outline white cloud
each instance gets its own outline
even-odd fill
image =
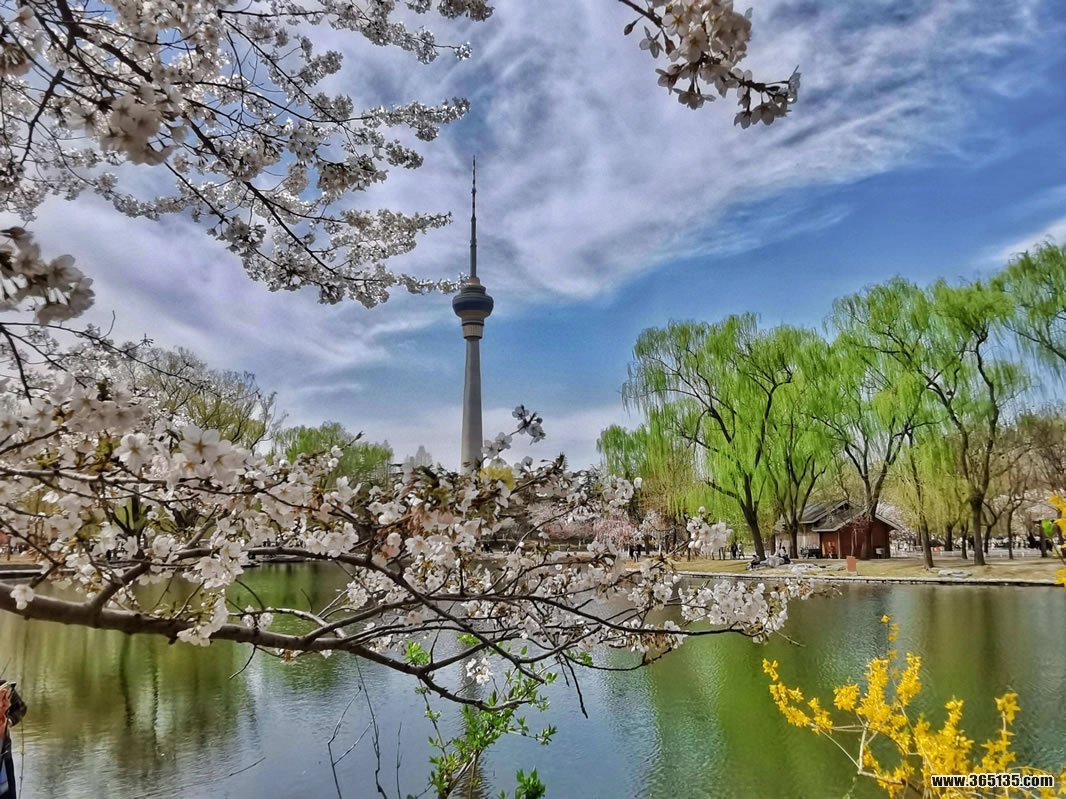
[[[633,424],[620,402],[574,410],[552,409],[542,412],[547,437],[534,445],[527,436],[515,436],[512,448],[503,453],[508,462],[515,462],[528,455],[536,461],[552,459],[565,452],[571,467],[580,468],[598,463],[600,459],[595,447],[600,431],[611,424]],[[434,459],[451,468],[459,466],[461,405],[456,403],[417,408],[414,412],[367,419],[362,429],[369,431],[386,430],[395,431],[386,436],[398,460],[414,453],[420,445],[425,446]],[[512,408],[491,407],[484,410],[483,430],[486,438],[494,438],[497,433],[514,431],[515,421],[511,415]]]
[[[992,248],[988,251],[984,260],[992,261],[996,268],[1000,268],[1015,256],[1032,249],[1036,245],[1048,242],[1062,245],[1066,245],[1066,216],[1054,221],[1042,228],[1026,236],[1018,238],[1008,245]]]
[[[188,347],[216,367],[256,371],[268,384],[283,390],[288,384],[306,391],[308,380],[327,382],[351,370],[388,361],[391,349],[387,342],[434,324],[449,313],[445,303],[417,303],[417,298],[399,297],[391,314],[370,313],[352,305],[325,306],[318,303],[313,292],[273,293],[248,279],[238,263],[219,243],[207,238],[198,226],[181,218],[165,218],[159,222],[119,217],[101,200],[88,196],[79,200],[74,214],[69,203],[48,201],[32,226],[47,255],[65,251],[75,254],[79,266],[93,277],[98,300],[86,319],[109,328],[114,311],[116,339],[137,339],[146,334],[162,347]]]
[[[680,255],[719,251],[716,241],[722,233],[737,247],[758,246],[762,240],[745,229],[715,230],[729,210],[798,187],[838,183],[881,172],[928,152],[958,153],[957,136],[967,123],[969,98],[959,89],[987,77],[990,90],[1014,85],[1002,58],[1034,33],[1033,2],[1007,7],[1010,23],[993,24],[980,2],[848,6],[790,2],[758,4],[750,67],[765,75],[786,76],[798,63],[805,77],[794,115],[772,127],[743,131],[732,126],[733,100],[724,100],[695,114],[672,100],[654,83],[654,62],[619,33],[629,14],[621,5],[603,0],[544,0],[535,4],[501,4],[490,23],[470,29],[477,55],[471,65],[451,68],[444,82],[446,91],[466,91],[474,97],[472,117],[441,137],[449,156],[434,151],[426,168],[396,180],[390,190],[408,196],[416,184],[446,207],[465,215],[467,157],[477,147],[482,173],[480,192],[483,273],[500,298],[588,297],[614,289],[630,277]],[[463,263],[462,237],[455,229],[407,260]],[[440,88],[421,80],[430,73],[408,70],[405,87],[422,97]],[[773,234],[779,239],[804,222],[797,214]]]
[[[849,209],[841,206],[809,219],[799,192],[877,174],[930,153],[957,153],[973,90],[1018,92],[1010,59],[1034,37],[1038,3],[1029,0],[998,6],[992,15],[981,0],[845,4],[787,0],[757,3],[749,66],[759,74],[785,78],[798,63],[804,76],[794,114],[771,127],[743,131],[731,125],[735,109],[731,98],[692,113],[655,85],[654,62],[621,32],[629,12],[613,0],[541,0],[501,3],[488,23],[443,28],[439,39],[472,40],[475,59],[420,67],[406,54],[359,46],[343,74],[360,102],[436,101],[462,93],[475,101],[470,116],[421,149],[427,165],[410,173],[396,169],[389,182],[356,200],[364,205],[467,214],[469,155],[479,155],[479,223],[481,272],[497,301],[496,320],[557,298],[579,300],[612,292],[631,278],[677,256],[743,251],[802,231],[840,223]],[[123,338],[147,333],[165,346],[186,345],[218,367],[254,370],[265,387],[276,388],[296,421],[320,421],[315,404],[357,393],[361,403],[338,420],[390,440],[401,454],[424,442],[442,460],[458,452],[458,405],[422,410],[426,398],[457,395],[456,372],[428,363],[422,394],[401,396],[385,379],[368,386],[365,371],[388,369],[391,356],[418,332],[437,326],[445,336],[459,335],[446,300],[402,297],[370,313],[359,307],[318,305],[312,292],[272,294],[247,279],[235,258],[188,220],[125,220],[101,202],[84,199],[73,205],[50,200],[34,227],[47,252],[71,252],[97,281],[100,312],[115,309]],[[545,417],[551,437],[543,446],[568,452],[576,466],[597,460],[591,444],[612,411],[593,396]],[[453,276],[466,268],[466,226],[462,223],[430,235],[396,266],[419,274]],[[787,192],[790,199],[779,214],[760,218],[736,210]],[[322,46],[349,45],[337,32],[322,31]],[[486,432],[508,421],[494,422],[498,408],[487,413]],[[422,355],[404,350],[408,368]]]

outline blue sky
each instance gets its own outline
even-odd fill
[[[564,450],[576,466],[597,460],[593,443],[604,425],[627,421],[619,395],[632,345],[641,329],[679,318],[706,319],[752,310],[765,322],[819,326],[834,298],[897,274],[920,281],[992,272],[1011,254],[1047,237],[1066,243],[1066,13],[1055,0],[998,5],[963,1],[923,3],[754,2],[754,35],[748,67],[781,78],[799,64],[804,84],[793,114],[769,128],[735,129],[731,100],[693,112],[680,106],[655,85],[654,62],[620,31],[630,17],[612,0],[505,0],[486,24],[438,28],[438,38],[472,42],[474,59],[419,67],[403,54],[356,48],[345,56],[364,82],[348,89],[364,104],[468,95],[473,110],[431,144],[419,144],[427,164],[414,172],[397,175],[361,202],[406,210],[453,211],[457,223],[429,235],[397,268],[449,278],[466,269],[469,156],[479,158],[479,273],[497,302],[482,347],[487,436],[509,425],[509,409],[520,402],[543,412],[549,437],[531,452],[546,458]],[[97,279],[99,319],[117,313],[117,334],[188,346],[219,367],[250,370],[278,395],[292,422],[338,421],[394,446],[401,457],[423,444],[446,465],[458,462],[463,342],[447,296],[398,297],[382,308],[323,307],[309,294],[271,294],[245,276],[238,262],[185,220],[129,222],[94,201],[80,201],[77,215],[59,201],[48,203],[35,227],[46,247],[58,238]]]

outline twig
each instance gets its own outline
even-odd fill
[[[354,747],[354,745],[339,758],[334,759],[332,751],[332,744],[338,735],[345,716],[352,705],[364,688],[360,688],[353,696],[340,715],[335,726],[333,733],[327,743],[327,750],[330,756],[331,768],[338,799],[343,799],[336,768],[337,763]]]
[[[219,777],[200,781],[195,783],[190,783],[137,795],[132,799],[145,799],[149,797],[168,795],[173,795],[189,788],[197,788],[205,784],[219,782],[249,770],[265,760],[265,755],[252,763],[246,766]]]
[[[388,799],[387,795],[380,783],[381,757],[381,753],[379,729],[371,700],[369,694],[366,690],[365,681],[358,661],[356,662],[357,670],[370,715],[374,733],[373,739],[373,743],[376,760],[375,773],[375,784],[379,795],[384,799]]]
[[[400,771],[402,760],[401,741],[400,741],[402,730],[402,721],[398,724],[397,735],[397,759],[395,773],[396,789],[398,799],[402,796],[400,788]]]
[[[253,644],[251,652],[247,660],[241,668],[232,674],[227,678],[231,680],[238,676],[245,671],[252,661],[254,655],[258,650],[258,644]]]

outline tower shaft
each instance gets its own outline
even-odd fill
[[[471,468],[480,460],[483,441],[482,402],[480,358],[480,339],[472,337],[466,339],[466,356],[464,382],[461,454],[461,464],[464,469]]]

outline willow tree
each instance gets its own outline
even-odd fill
[[[1007,357],[1009,353],[997,342],[996,333],[1012,315],[1013,305],[1005,291],[979,281],[954,287],[941,280],[927,291],[899,278],[868,289],[863,300],[854,303],[863,310],[862,323],[867,327],[861,344],[871,352],[890,357],[921,383],[940,409],[953,442],[956,468],[966,487],[970,531],[974,537],[974,564],[984,565],[982,534],[984,504],[993,476],[993,453],[1003,429],[1006,411],[1027,385],[1027,376],[1023,366]]]
[[[940,280],[932,289],[934,321],[931,331],[931,365],[935,371],[927,372],[928,385],[943,407],[957,435],[957,459],[961,476],[967,482],[975,564],[984,565],[982,518],[986,498],[995,475],[994,454],[1006,427],[1004,423],[1011,405],[1028,387],[1028,375],[1022,364],[1010,358],[995,340],[995,333],[1013,314],[1013,303],[1005,292],[980,282],[953,287]]]
[[[1039,485],[1050,491],[1058,491],[1066,487],[1066,406],[1060,404],[1030,409],[1019,417],[1016,423],[1026,439],[1030,453],[1035,462],[1036,476]]]
[[[154,350],[145,353],[134,365],[137,380],[160,404],[163,409],[204,429],[217,429],[222,438],[253,449],[274,433],[279,425],[275,393],[260,388],[253,373],[213,369],[188,349],[180,348],[176,351]]]
[[[770,449],[773,433],[773,413],[797,374],[796,353],[810,334],[797,328],[782,327],[760,332],[755,316],[747,313],[715,323],[675,322],[665,327],[646,330],[638,337],[623,394],[628,406],[661,414],[665,429],[693,448],[699,478],[718,494],[734,502],[750,532],[758,557],[766,556],[760,519],[769,498],[767,470],[771,467]]]
[[[993,279],[994,285],[1009,294],[1014,303],[1014,312],[1006,318],[1006,324],[1031,351],[1054,368],[1061,370],[1066,368],[1066,248],[1047,243],[1024,253],[1011,262],[1006,269]]]
[[[274,439],[274,455],[292,461],[301,456],[314,456],[338,448],[337,462],[327,479],[330,485],[334,484],[337,478],[346,477],[352,485],[360,482],[383,483],[388,477],[393,454],[389,445],[362,441],[362,434],[353,434],[337,422],[330,421],[318,426],[294,426],[279,431]]]
[[[1026,504],[1030,490],[1038,486],[1041,467],[1039,456],[1035,453],[1029,436],[1030,428],[1020,421],[1009,426],[997,445],[993,458],[993,478],[991,490],[985,500],[985,550],[988,550],[993,530],[998,526],[1007,537],[1008,558],[1014,559],[1014,518]]]
[[[918,531],[926,567],[933,568],[932,539],[934,529],[944,534],[946,550],[953,550],[952,535],[965,514],[965,492],[955,469],[953,448],[941,431],[932,426],[912,430],[908,435],[907,444],[896,463],[892,482],[893,498],[900,503],[914,521]]]
[[[649,437],[647,428],[642,425],[633,430],[629,430],[620,425],[611,425],[601,432],[596,444],[597,451],[602,457],[604,465],[608,472],[628,480],[644,475],[647,467],[648,441]]]
[[[834,440],[816,420],[819,386],[836,378],[820,369],[824,344],[822,339],[809,331],[797,331],[792,358],[797,367],[792,384],[779,394],[770,415],[769,452],[766,471],[767,484],[774,512],[785,532],[789,535],[792,554],[798,554],[798,535],[801,519],[812,495],[834,460]]]
[[[929,419],[929,404],[921,376],[887,352],[881,350],[872,339],[877,335],[868,324],[870,320],[899,308],[906,299],[906,292],[894,289],[887,291],[876,290],[839,299],[835,302],[831,321],[840,333],[832,343],[823,348],[815,367],[822,377],[813,383],[815,415],[862,486],[862,542],[858,549],[862,558],[870,558],[873,549],[872,522],[878,510],[888,476],[915,428]],[[921,330],[900,331],[913,346],[921,334]]]
[[[676,531],[684,525],[685,516],[696,508],[690,507],[693,489],[697,482],[691,450],[685,443],[671,434],[667,428],[668,420],[654,411],[644,423],[631,431],[615,424],[603,430],[597,442],[597,448],[609,473],[627,480],[641,479],[640,510],[645,513],[655,511],[668,522],[673,531],[672,540],[676,542]]]

